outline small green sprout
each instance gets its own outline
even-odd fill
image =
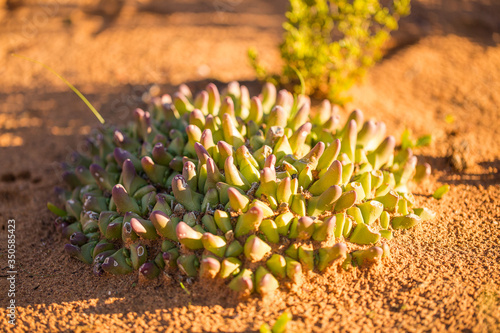
[[[47,204],[47,208],[53,213],[60,217],[64,217],[67,216],[67,212],[62,209],[61,209],[53,204],[49,202]]]
[[[437,189],[433,194],[432,197],[438,200],[442,199],[442,198],[450,189],[450,185],[446,184]]]
[[[287,328],[288,322],[292,320],[292,314],[287,310],[285,310],[276,321],[274,325],[271,328],[270,325],[266,323],[262,324],[259,331],[261,333],[283,333],[287,332]]]
[[[182,282],[180,282],[181,289],[182,288],[185,292],[189,297],[191,294],[191,292],[186,288]]]
[[[447,114],[445,117],[445,122],[449,124],[451,124],[455,122],[455,116],[451,114]]]
[[[431,144],[432,140],[432,136],[429,134],[425,135],[424,135],[418,138],[417,141],[415,145],[416,148],[421,147],[427,146]]]
[[[402,134],[401,143],[401,147],[402,149],[413,148],[417,148],[427,146],[431,144],[432,142],[432,135],[430,134],[423,135],[419,137],[418,137],[416,141],[412,138],[412,134],[410,129],[406,128]]]

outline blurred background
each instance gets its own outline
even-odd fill
[[[195,91],[210,81],[223,82],[243,79],[254,93],[261,89],[246,54],[249,48],[256,48],[263,66],[271,73],[280,73],[283,64],[278,47],[282,39],[285,14],[289,5],[287,0],[264,1],[222,0],[84,0],[1,0],[0,5],[0,147],[38,146],[39,136],[65,136],[70,146],[75,144],[75,134],[85,134],[97,121],[78,98],[58,78],[42,67],[10,55],[15,53],[35,59],[52,67],[84,93],[109,122],[118,123],[129,119],[130,111],[142,103],[140,97],[153,83],[159,84],[164,92],[172,93],[177,85],[186,81]],[[385,56],[363,81],[350,91],[354,101],[346,108],[361,107],[371,116],[384,117],[393,131],[402,131],[410,122],[413,131],[428,132],[442,127],[444,118],[450,114],[465,120],[471,112],[498,111],[499,85],[500,2],[495,0],[412,0],[410,15],[401,19],[399,28],[385,47]],[[478,124],[490,128],[493,115],[478,120]],[[408,110],[409,118],[400,116],[402,110]],[[463,121],[463,130],[467,131],[468,121]]]

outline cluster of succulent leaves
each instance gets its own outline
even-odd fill
[[[284,40],[280,46],[281,56],[284,62],[283,72],[279,78],[282,83],[297,83],[297,70],[303,78],[307,94],[314,94],[324,96],[338,103],[344,102],[346,98],[343,94],[360,78],[364,75],[366,69],[373,65],[382,55],[381,51],[384,44],[390,36],[390,32],[398,28],[398,21],[401,16],[408,15],[410,8],[410,0],[390,0],[390,6],[385,6],[378,0],[290,0],[290,10],[286,13],[287,21],[283,24],[285,31]],[[259,62],[256,52],[252,50],[249,53],[251,63],[260,79],[267,79],[267,73],[265,69]]]
[[[95,274],[127,274],[137,270],[142,278],[154,279],[160,275],[179,280],[195,278],[225,280],[229,288],[243,294],[272,292],[282,283],[297,283],[306,271],[321,272],[333,265],[344,269],[379,262],[389,251],[388,242],[396,230],[410,228],[434,215],[427,209],[414,207],[414,199],[407,186],[410,181],[423,179],[431,172],[428,164],[417,165],[417,159],[409,148],[397,151],[394,137],[385,135],[386,127],[383,122],[365,120],[362,111],[354,110],[343,123],[340,119],[339,108],[326,101],[312,111],[309,97],[278,89],[268,82],[258,96],[251,97],[245,86],[232,82],[220,92],[213,83],[194,97],[187,85],[181,85],[174,95],[160,95],[158,89],[151,89],[145,96],[148,110],[136,109],[133,115],[134,121],[122,128],[100,126],[86,140],[85,153],[75,153],[72,162],[64,164],[63,178],[70,188],[56,190],[66,206],[64,210],[49,206],[60,215],[56,224],[69,243],[64,247],[67,253],[92,266]]]

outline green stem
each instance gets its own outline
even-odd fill
[[[295,72],[299,79],[301,86],[301,94],[304,95],[305,95],[305,83],[302,75],[298,69],[294,66],[290,65],[290,68]]]
[[[16,54],[12,54],[12,56],[27,60],[34,63],[42,65],[45,68],[54,74],[64,82],[69,88],[75,92],[80,98],[89,108],[94,114],[101,123],[103,124],[106,122],[103,118],[99,113],[92,105],[83,94],[68,81],[50,67],[36,60],[20,55]]]

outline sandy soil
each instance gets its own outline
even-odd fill
[[[500,6],[496,0],[413,1],[413,15],[403,20],[385,59],[371,71],[364,82],[352,90],[353,102],[347,108],[360,107],[368,116],[386,120],[390,132],[399,136],[406,127],[416,135],[432,133],[435,142],[417,153],[434,167],[430,181],[415,189],[418,202],[438,212],[436,219],[399,235],[392,243],[392,256],[383,266],[359,270],[313,275],[301,287],[279,292],[274,299],[253,298],[241,303],[213,288],[189,284],[186,291],[162,281],[138,285],[136,276],[94,278],[89,268],[63,254],[63,242],[53,228],[54,217],[45,208],[46,201],[57,201],[52,188],[60,184],[58,163],[68,158],[71,151],[80,149],[81,137],[98,123],[86,107],[65,85],[41,67],[9,55],[14,52],[37,59],[55,68],[83,92],[109,122],[120,123],[129,119],[129,112],[140,103],[139,95],[152,83],[160,83],[166,92],[172,92],[179,83],[188,82],[193,87],[202,87],[209,81],[245,80],[254,91],[260,89],[246,60],[247,47],[257,47],[267,67],[278,70],[280,63],[277,49],[286,1],[215,0],[206,2],[177,0],[158,6],[153,14],[141,2],[128,1],[119,14],[104,16],[90,10],[93,0],[82,7],[71,1],[34,1],[11,12],[0,11],[0,326],[2,331],[100,331],[150,331],[235,332],[257,331],[263,322],[272,323],[288,307],[294,316],[289,328],[295,332],[437,331],[500,332],[500,93]],[[6,269],[7,219],[16,219],[17,258],[17,326],[6,324],[7,292]],[[461,173],[452,168],[446,156],[453,152],[467,163]],[[443,183],[451,184],[451,191],[440,202],[429,196]]]

